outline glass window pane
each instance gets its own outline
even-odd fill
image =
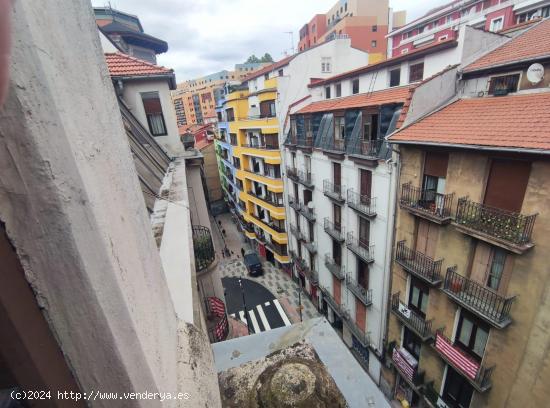
[[[422,312],[426,314],[427,313],[428,301],[429,297],[426,293],[422,293],[422,297],[420,309]]]
[[[413,286],[412,290],[411,301],[411,302],[413,305],[418,307],[419,303],[420,291],[418,288]]]
[[[469,320],[467,318],[463,318],[461,328],[461,330],[459,334],[459,341],[466,346],[469,345],[471,336],[472,334],[473,323]]]
[[[486,344],[488,337],[488,332],[483,329],[479,327],[478,327],[476,332],[476,336],[473,350],[478,356],[482,357],[483,355]]]

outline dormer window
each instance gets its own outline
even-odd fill
[[[518,88],[519,80],[519,74],[515,74],[511,75],[507,75],[495,77],[492,77],[490,81],[489,86],[488,94],[496,96],[502,96],[512,92],[517,92]]]

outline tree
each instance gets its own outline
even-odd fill
[[[253,54],[247,59],[245,63],[260,63],[261,61],[258,57]]]
[[[272,63],[274,62],[272,57],[269,53],[265,53],[263,57],[261,58],[261,62],[265,63],[268,62]]]

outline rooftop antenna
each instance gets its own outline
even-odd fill
[[[291,45],[290,50],[291,48],[292,56],[295,52],[294,43],[293,35],[293,31],[287,31],[289,32],[285,32],[285,33],[290,35]]]

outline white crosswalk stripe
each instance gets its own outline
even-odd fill
[[[242,322],[247,325],[247,321],[246,319],[244,310],[240,310],[242,311],[239,311],[239,317]]]
[[[257,310],[261,320],[264,327],[265,331],[267,331],[271,330],[271,328],[268,321],[266,316],[261,305],[257,305]]]
[[[274,299],[273,302],[277,309],[286,326],[290,326],[291,324],[282,307],[277,299]]]
[[[254,331],[254,333],[259,333],[263,330],[260,330],[260,328],[258,324],[258,322],[254,313],[254,310],[249,310],[249,315]]]

